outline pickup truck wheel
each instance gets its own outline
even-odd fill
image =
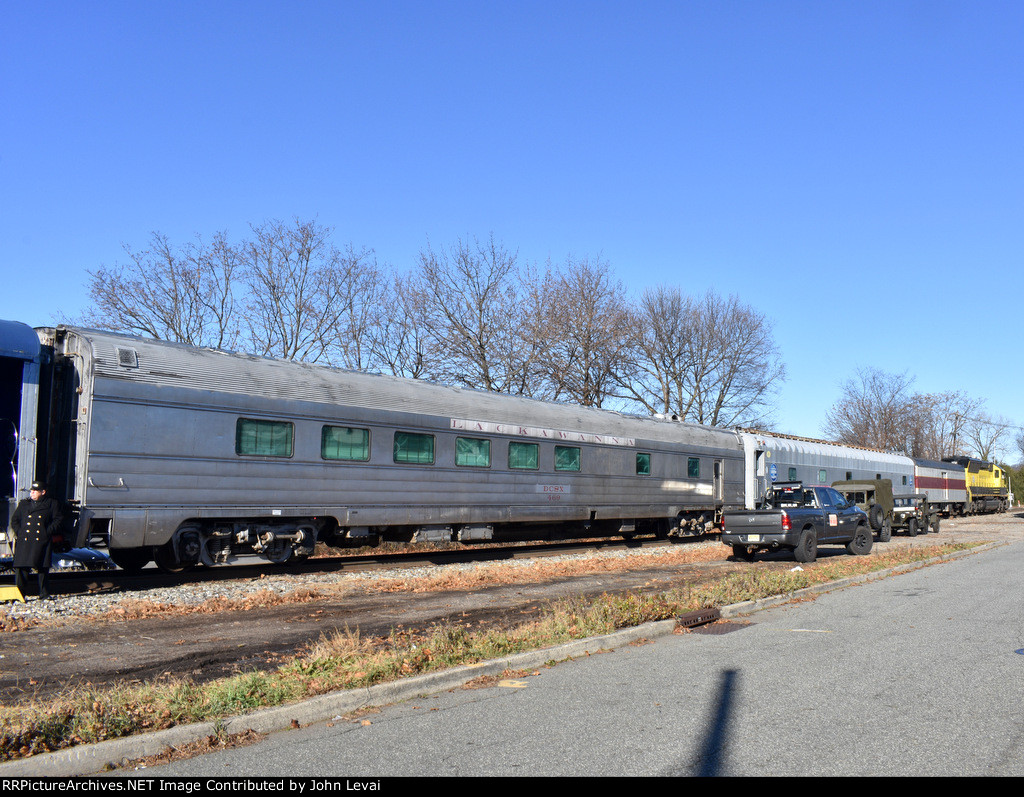
[[[854,538],[846,545],[846,549],[849,554],[859,556],[866,555],[870,552],[873,542],[873,536],[871,530],[864,524],[859,524],[856,529]]]
[[[887,518],[883,523],[880,531],[879,532],[879,542],[887,542],[891,540],[892,532],[892,527],[891,520]]]
[[[912,537],[916,537],[918,533],[918,523],[917,519],[912,517],[908,519],[907,532],[908,536]]]
[[[737,558],[749,562],[753,561],[755,555],[754,551],[749,549],[745,546],[741,545],[733,545],[733,555]]]
[[[812,528],[803,530],[799,542],[794,549],[794,557],[797,562],[806,563],[814,562],[816,558],[817,546],[817,540],[816,531]]]

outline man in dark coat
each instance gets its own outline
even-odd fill
[[[33,568],[38,571],[39,598],[45,600],[51,600],[48,590],[48,577],[51,560],[51,549],[55,536],[59,536],[63,520],[63,511],[59,501],[46,495],[46,485],[35,481],[30,488],[30,498],[21,500],[11,518],[10,526],[15,535],[13,566],[16,574],[15,584],[24,595],[28,571]]]

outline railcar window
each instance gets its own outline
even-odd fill
[[[791,466],[788,470],[788,481],[797,481],[797,468]]]
[[[818,474],[818,478],[819,482],[823,483],[827,483],[827,473],[825,469],[819,469]]]
[[[848,481],[852,480],[853,476],[852,477],[852,472],[848,471],[846,473],[846,480]]]
[[[700,462],[699,458],[689,456],[687,464],[687,474],[688,478],[700,478]]]
[[[456,465],[471,467],[490,467],[490,440],[482,439],[456,437]]]
[[[908,476],[904,475],[902,477],[902,485],[907,485],[908,481],[907,482],[907,477]]]
[[[321,455],[323,459],[330,460],[365,461],[369,460],[369,430],[366,429],[324,425],[322,428]]]
[[[581,467],[581,450],[577,447],[555,446],[555,471],[580,471]]]
[[[398,463],[421,464],[434,464],[435,439],[433,435],[416,433],[400,432],[396,431],[394,435],[394,461]]]
[[[648,476],[651,472],[651,457],[650,453],[636,453],[636,471],[637,475]]]
[[[250,456],[292,457],[294,428],[292,423],[288,422],[239,418],[236,423],[236,454]]]
[[[539,445],[534,443],[526,443],[513,441],[509,443],[508,460],[508,465],[510,469],[522,469],[537,470],[539,467]]]

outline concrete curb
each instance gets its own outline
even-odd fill
[[[216,722],[203,722],[56,751],[0,764],[0,777],[61,777],[101,773],[112,764],[159,754],[170,748],[201,740],[222,731],[232,734],[248,731],[267,733],[326,720],[368,707],[392,704],[463,686],[474,678],[500,674],[508,669],[525,669],[614,649],[642,639],[649,639],[673,633],[678,623],[673,619],[654,622],[595,637],[488,661],[365,688],[327,694],[294,704],[262,710]],[[979,547],[807,588],[783,595],[730,605],[720,610],[722,618],[741,616],[806,597],[852,586],[988,550],[1009,543],[991,543]]]

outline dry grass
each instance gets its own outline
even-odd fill
[[[378,578],[361,582],[358,587],[361,591],[390,593],[405,592],[470,591],[508,583],[539,583],[576,576],[600,573],[634,571],[638,569],[726,560],[730,551],[722,545],[694,549],[672,548],[662,553],[578,559],[531,560],[528,567],[511,566],[506,562],[486,563],[470,569],[442,568],[421,572],[413,571],[407,576]],[[198,604],[183,605],[140,599],[128,599],[96,618],[102,620],[130,620],[159,616],[216,613],[234,610],[247,610],[293,603],[304,603],[327,598],[339,598],[358,589],[350,584],[321,583],[313,587],[302,587],[284,594],[267,590],[237,598],[217,597]]]
[[[179,679],[101,689],[76,688],[47,703],[0,708],[0,760],[19,758],[45,751],[188,723],[221,718],[264,707],[280,705],[327,692],[365,686],[468,663],[473,663],[601,634],[655,620],[668,619],[690,611],[782,594],[840,578],[925,560],[970,546],[945,545],[899,549],[868,557],[835,557],[798,571],[754,565],[655,594],[630,592],[559,600],[547,606],[538,619],[507,628],[471,629],[456,625],[441,625],[422,633],[394,630],[388,639],[364,639],[357,629],[324,636],[276,671],[246,673],[202,685]],[[667,551],[664,558],[651,556],[533,563],[528,577],[540,580],[625,568],[725,559],[724,550],[708,549]],[[392,580],[384,589],[429,590],[474,589],[511,578],[522,582],[528,571],[500,574],[501,565],[460,574],[422,575]],[[202,612],[242,607],[234,602],[210,602]],[[320,592],[306,591],[292,599],[311,600]],[[155,612],[180,609],[155,603]],[[127,606],[125,618],[143,607]],[[241,602],[272,599],[261,594]]]

